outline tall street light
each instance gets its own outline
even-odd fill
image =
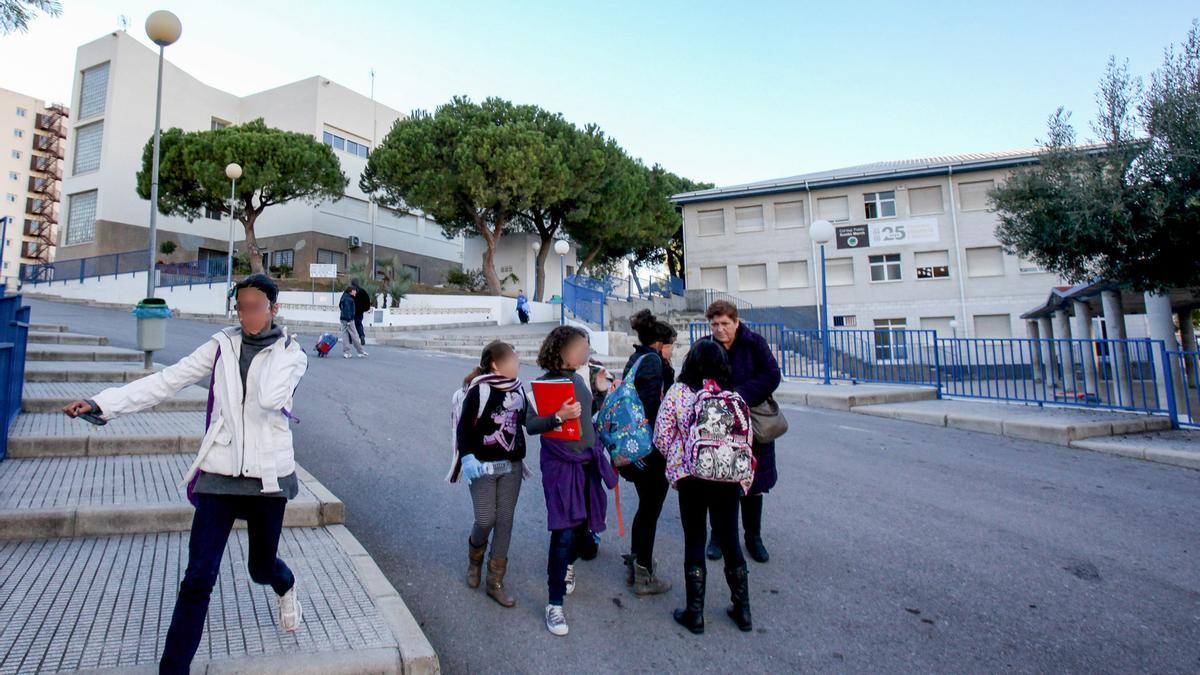
[[[156,255],[156,225],[158,209],[162,90],[163,68],[165,47],[175,43],[181,35],[182,27],[179,18],[171,12],[159,9],[148,16],[145,25],[147,36],[160,47],[158,64],[152,160],[148,253],[147,298],[153,298],[155,289]],[[146,351],[144,362],[146,369],[152,368],[152,351]]]
[[[830,385],[830,363],[831,355],[829,325],[827,291],[826,256],[825,248],[827,243],[835,237],[835,231],[833,226],[828,220],[818,220],[813,223],[809,231],[811,239],[820,245],[821,273],[821,330],[824,358],[824,384]]]
[[[229,163],[225,169],[225,174],[231,181],[231,190],[229,206],[229,229],[227,263],[227,274],[225,296],[225,315],[228,320],[231,315],[231,305],[230,292],[232,288],[232,277],[234,242],[234,212],[236,201],[236,180],[242,176],[242,167],[236,163]]]
[[[555,252],[560,256],[560,279],[561,283],[560,306],[560,325],[565,325],[565,286],[566,282],[565,271],[565,256],[569,251],[569,243],[565,240],[560,239],[555,243],[554,248]]]

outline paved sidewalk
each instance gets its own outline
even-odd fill
[[[22,397],[22,412],[59,413],[64,406],[75,400],[92,398],[101,391],[113,385],[113,383],[93,382],[31,382],[24,385]],[[184,388],[175,398],[165,401],[150,410],[155,412],[202,411],[206,409],[208,392],[207,388],[195,385]]]
[[[810,381],[792,380],[785,380],[774,394],[778,403],[847,411],[857,406],[936,399],[936,391],[930,387],[837,383],[826,385]]]
[[[1185,430],[1177,429],[1149,433],[1114,436],[1110,438],[1097,438],[1071,442],[1073,447],[1196,469],[1200,469],[1200,430]]]

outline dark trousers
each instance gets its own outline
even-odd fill
[[[159,673],[187,673],[202,637],[212,589],[217,579],[226,544],[235,520],[242,519],[247,522],[248,540],[248,569],[251,579],[257,584],[270,584],[277,595],[283,596],[294,584],[293,572],[276,556],[287,498],[267,496],[197,494],[198,503],[194,513],[189,544],[189,559],[167,634]]]
[[[635,556],[637,564],[649,570],[653,570],[654,553],[657,525],[670,485],[665,476],[665,462],[652,462],[653,456],[662,457],[657,452],[647,458],[647,466],[644,470],[632,466],[622,467],[622,475],[632,482],[639,498],[638,508],[633,519],[631,530],[631,553]]]
[[[711,520],[714,540],[721,549],[726,569],[733,569],[745,564],[741,545],[738,539],[738,506],[741,490],[738,484],[709,481],[688,477],[677,482],[680,513],[685,539],[685,566],[705,566],[705,551],[707,540],[707,521]]]
[[[551,530],[547,569],[548,579],[549,604],[562,606],[564,600],[566,587],[565,578],[568,565],[574,564],[579,558],[590,559],[595,557],[597,546],[585,522],[569,529]]]
[[[743,530],[747,538],[761,536],[761,529],[763,510],[763,494],[756,494],[742,497],[740,501]]]
[[[365,330],[363,324],[363,314],[356,314],[354,320],[354,324],[357,332],[360,338],[360,340],[365,346]]]

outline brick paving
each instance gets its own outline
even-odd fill
[[[149,455],[15,459],[0,462],[0,510],[35,510],[103,506],[186,504],[186,492],[176,486],[194,458],[194,454],[168,454],[164,455]],[[315,499],[302,480],[298,499]]]
[[[115,419],[103,426],[98,426],[79,420],[73,420],[60,413],[38,413],[22,414],[17,417],[10,431],[10,439],[43,438],[79,438],[93,436],[117,438],[158,437],[178,436],[199,438],[203,436],[205,411],[185,411],[181,412],[144,412]]]
[[[57,672],[102,668],[116,669],[155,664],[159,658],[186,560],[188,536],[185,532],[110,537],[3,542],[0,549],[0,675],[30,672]],[[270,587],[253,584],[246,569],[246,531],[235,530],[226,551],[196,662],[243,657],[300,654],[397,646],[344,549],[323,528],[288,528],[281,537],[280,555],[298,576],[305,623],[293,634],[277,628],[277,599]]]

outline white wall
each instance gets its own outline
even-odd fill
[[[532,244],[540,239],[535,235],[526,233],[505,234],[501,239],[494,255],[494,262],[497,274],[502,279],[510,273],[502,270],[508,268],[518,277],[518,281],[504,283],[504,291],[512,294],[523,288],[529,298],[533,299],[536,279],[536,255],[532,249]],[[545,291],[543,299],[547,300],[561,293],[562,283],[559,256],[551,250],[545,262]],[[482,237],[468,237],[465,241],[463,269],[482,269],[482,256],[486,247]],[[565,265],[573,270],[577,268],[576,245],[571,243],[569,252],[565,257]]]

